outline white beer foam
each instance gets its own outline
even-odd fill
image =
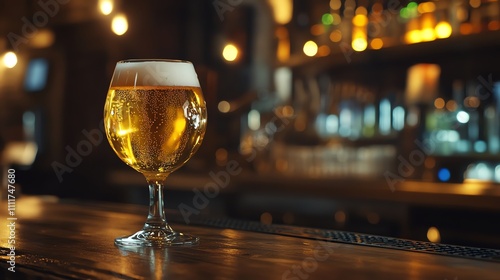
[[[200,87],[196,72],[191,62],[184,61],[171,61],[167,60],[163,61],[159,60],[155,61],[143,61],[139,60],[135,61],[117,62],[111,85],[111,87],[126,86],[179,86]]]

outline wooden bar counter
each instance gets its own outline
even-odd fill
[[[112,243],[115,237],[128,234],[142,227],[147,211],[146,207],[131,205],[74,201],[60,201],[54,198],[34,197],[17,198],[14,215],[8,216],[6,200],[1,202],[0,279],[399,279],[500,279],[500,260],[495,250],[483,251],[491,257],[481,258],[483,250],[471,250],[474,254],[464,257],[459,254],[469,247],[439,247],[441,253],[420,252],[422,248],[436,248],[431,243],[415,242],[357,234],[342,233],[309,229],[287,226],[263,226],[260,233],[257,223],[215,220],[206,223],[202,219],[186,225],[175,211],[168,211],[167,217],[172,217],[174,229],[199,236],[201,240],[199,245],[191,247],[175,247],[159,249],[145,248],[118,248]],[[399,244],[416,244],[415,248],[405,247],[399,250],[390,247]],[[15,239],[15,266],[10,262],[12,253],[10,247]],[[335,236],[350,236],[350,242],[337,242]],[[388,248],[383,244],[383,240],[387,241]],[[455,257],[453,252],[460,252]],[[11,229],[16,233],[13,237]]]

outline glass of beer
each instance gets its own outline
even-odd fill
[[[185,164],[197,150],[201,144],[206,130],[207,112],[204,99],[194,67],[190,61],[152,59],[150,60],[129,60],[119,61],[116,65],[107,96],[104,111],[104,120],[106,135],[112,148],[121,160],[134,169],[144,175],[149,186],[150,197],[149,212],[145,225],[141,230],[129,236],[115,238],[115,244],[119,246],[162,247],[177,245],[196,245],[200,238],[174,231],[167,222],[164,211],[163,191],[165,181],[168,175]]]

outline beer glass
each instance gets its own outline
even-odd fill
[[[149,187],[150,196],[149,213],[144,226],[141,230],[129,236],[115,238],[115,244],[119,246],[163,247],[177,245],[196,245],[199,241],[198,237],[176,232],[168,224],[165,217],[163,195],[164,183],[168,175],[185,164],[197,150],[202,142],[206,129],[207,113],[204,99],[195,70],[191,62],[176,60],[129,60],[119,61],[116,65],[109,89],[104,109],[104,120],[106,135],[111,147],[122,161],[145,176]]]

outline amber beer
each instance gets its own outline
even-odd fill
[[[115,81],[116,86],[112,84],[108,92],[104,113],[104,118],[107,136],[111,146],[122,161],[148,177],[157,175],[166,177],[170,173],[184,165],[197,150],[201,144],[205,133],[207,116],[205,103],[200,86],[176,86],[166,85],[144,86],[130,86],[123,82]]]
[[[121,160],[141,173],[170,173],[184,164],[196,151],[202,142],[205,130],[206,120],[206,108],[200,88],[194,87],[182,87],[160,86],[158,87],[122,87],[110,88],[105,113],[105,124],[107,128],[109,142]]]

